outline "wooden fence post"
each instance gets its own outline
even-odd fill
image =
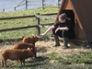
[[[60,8],[60,3],[59,5],[60,1],[61,0],[58,0],[58,8]]]
[[[28,2],[29,1],[25,0],[25,5],[27,11],[28,8]]]
[[[14,11],[16,11],[16,7],[14,7]]]
[[[40,13],[38,13],[36,14],[37,26],[37,35],[41,34],[40,33],[40,26],[39,28],[40,22],[40,16],[39,18]]]
[[[3,9],[3,12],[5,12],[5,9]]]
[[[44,0],[42,0],[42,9],[44,9]]]

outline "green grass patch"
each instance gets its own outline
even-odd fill
[[[12,39],[24,38],[22,37],[26,36],[31,36],[32,34],[36,34],[36,32],[35,28],[28,28],[30,29],[25,29],[12,31],[2,32],[0,34],[0,40],[4,40],[4,41]],[[33,30],[33,31],[32,32],[32,30]]]
[[[75,54],[75,57],[71,58],[72,59],[76,58],[75,59],[75,60],[79,60],[83,61],[79,63],[75,63],[69,64],[70,60],[70,57],[65,56],[67,57],[61,57],[57,55],[59,54],[55,52],[51,52],[53,53],[48,54],[48,57],[43,56],[35,59],[33,60],[27,59],[26,61],[26,65],[22,67],[21,68],[21,64],[19,62],[15,61],[8,60],[7,63],[9,67],[6,69],[92,69],[92,64],[87,64],[83,63],[86,61],[84,61],[85,59],[88,63],[90,60],[86,60],[88,59],[84,57],[83,59],[83,57],[81,58],[80,59],[77,55],[77,58]],[[59,61],[60,62],[55,62],[51,63],[48,61],[53,60]],[[7,67],[1,67],[0,65],[0,69],[4,69]],[[73,60],[72,60],[71,62],[77,62]],[[83,53],[85,53],[84,51]],[[1,63],[1,59],[0,61]]]
[[[0,13],[0,17],[10,17],[17,16],[21,16],[34,15],[37,13],[44,14],[53,13],[57,13],[59,9],[57,6],[49,6],[45,7],[45,9],[40,8],[32,9],[21,11],[8,12],[2,12]]]
[[[57,55],[59,54],[55,52],[51,52],[53,53],[48,54],[49,60],[53,60],[60,61],[65,60],[61,57]]]
[[[1,12],[0,14],[0,18],[5,17],[13,17],[20,16],[35,15],[37,13],[44,14],[53,13],[57,13],[59,8],[55,6],[47,6],[49,7],[45,7],[45,9],[40,8],[27,10],[21,11],[7,12]],[[0,30],[4,29],[13,28],[25,26],[32,26],[37,24],[37,22],[36,18],[22,18],[20,19],[5,20],[0,20]],[[7,40],[16,38],[20,38],[24,36],[32,35],[33,34],[37,34],[36,31],[36,29],[35,29],[29,28],[31,29],[27,29],[23,30],[25,29],[12,31],[2,32],[0,34],[0,40]],[[54,23],[55,19],[55,17],[48,17],[50,18],[46,17],[42,17],[40,20],[40,23],[43,24]],[[45,32],[48,27],[47,28],[43,28],[41,29],[41,33]]]
[[[58,56],[58,54],[54,52],[48,55],[50,60],[57,60],[59,62],[67,64],[83,64],[81,63],[88,64],[92,64],[92,51],[88,51],[86,52],[82,52],[79,54],[72,54],[71,56],[67,56],[63,57]],[[85,56],[84,57],[84,55],[85,55]]]
[[[36,19],[34,18],[30,19],[32,18],[24,18],[26,19],[22,18],[22,19],[18,19],[8,20],[1,20],[0,23],[0,29],[15,28],[18,27],[33,25],[36,25]]]

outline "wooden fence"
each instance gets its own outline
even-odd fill
[[[41,2],[37,1],[41,4],[41,6],[37,5],[31,5],[31,1],[29,0],[22,0],[17,6],[13,7],[6,8],[0,9],[1,12],[13,11],[22,10],[26,10],[30,8],[27,8],[31,6],[32,7],[33,6],[35,8],[34,6],[37,6],[43,8],[41,9],[45,9],[45,6],[48,6],[46,5],[50,6],[52,5],[49,4],[46,3],[45,5],[46,0],[45,2],[45,0],[41,0]],[[55,6],[58,6],[58,8],[59,8],[62,1],[63,0],[55,0],[59,3]],[[17,9],[21,7],[22,7],[22,9]],[[32,1],[37,2],[35,0]],[[51,1],[47,0],[49,2]],[[8,10],[11,9],[13,10]],[[53,6],[55,5],[53,5],[51,6]],[[53,0],[52,2],[53,3]]]
[[[21,6],[25,5],[25,9],[27,10],[29,5],[27,4],[32,1],[24,0],[15,7],[14,8],[15,12],[17,8]],[[47,4],[45,4],[46,1],[45,0],[41,0],[41,3],[42,7],[41,5],[42,9],[44,9]],[[59,9],[60,3],[61,0],[55,0],[59,3],[57,5]],[[23,3],[24,1],[24,5]],[[34,0],[34,2],[35,2],[35,1]]]
[[[35,15],[23,16],[12,17],[0,18],[0,20],[10,20],[15,19],[28,18],[34,18],[35,16],[36,20],[36,25],[30,26],[26,26],[13,28],[1,29],[0,28],[0,32],[10,31],[15,30],[23,29],[30,28],[36,28],[37,32],[37,35],[41,34],[40,33],[41,26],[52,25],[53,23],[46,24],[42,24],[41,25],[40,20],[42,16],[48,17],[53,15],[57,15],[57,13],[47,14],[42,14],[38,13]]]

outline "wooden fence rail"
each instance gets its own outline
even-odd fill
[[[53,13],[45,14],[41,14],[37,13],[36,15],[32,15],[24,16],[20,16],[12,17],[8,17],[0,18],[0,20],[7,20],[16,19],[25,18],[29,18],[38,17],[38,15],[40,19],[40,16],[48,16],[48,17],[53,15],[57,15],[57,13]]]
[[[36,28],[37,32],[37,36],[38,34],[39,36],[41,27],[48,25],[52,25],[54,23],[44,24],[40,24],[40,22],[41,16],[45,16],[50,17],[48,16],[56,15],[58,13],[45,14],[40,14],[38,13],[35,15],[23,16],[11,17],[0,18],[0,20],[8,20],[15,19],[28,18],[34,18],[35,16],[36,20],[36,25],[30,26],[32,25],[20,27],[13,28],[1,29],[0,28],[0,32],[10,31],[15,30],[23,29],[30,28]]]

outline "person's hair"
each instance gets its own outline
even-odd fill
[[[67,19],[67,17],[66,13],[63,13],[59,15],[59,18],[63,20]]]

